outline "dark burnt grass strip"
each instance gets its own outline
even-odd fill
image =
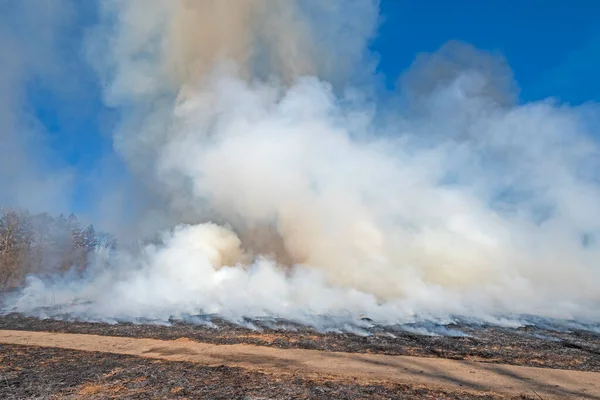
[[[45,398],[126,399],[175,398],[221,399],[325,399],[429,399],[476,400],[504,398],[491,395],[450,392],[437,389],[396,384],[384,385],[379,384],[367,385],[339,382],[323,379],[319,381],[288,376],[275,376],[223,366],[208,367],[186,362],[173,362],[112,354],[15,345],[0,345],[0,399]]]
[[[184,338],[215,344],[236,344],[241,343],[282,348],[293,348],[362,353],[432,357],[538,367],[600,372],[600,335],[585,331],[551,331],[530,327],[515,329],[488,327],[458,326],[453,328],[463,330],[468,336],[453,337],[449,336],[427,336],[401,330],[382,330],[366,336],[343,333],[319,333],[313,330],[296,326],[295,331],[264,328],[253,330],[219,320],[214,327],[178,322],[174,322],[169,326],[150,324],[119,323],[113,324],[33,318],[17,314],[0,315],[0,329],[41,331],[169,340]]]

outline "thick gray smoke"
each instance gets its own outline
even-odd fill
[[[366,48],[377,27],[377,1],[312,1],[240,0],[234,1],[108,0],[103,2],[104,22],[92,33],[87,50],[106,86],[106,103],[122,111],[123,120],[114,143],[131,168],[166,204],[164,212],[146,225],[167,228],[160,244],[147,245],[139,255],[118,254],[94,267],[86,280],[48,283],[33,277],[13,306],[27,312],[45,306],[97,319],[167,318],[215,312],[229,318],[279,316],[309,323],[314,315],[367,315],[379,323],[398,323],[415,319],[464,315],[487,319],[524,314],[561,318],[595,319],[599,316],[600,187],[597,179],[599,149],[592,123],[598,114],[597,106],[569,107],[546,102],[517,104],[517,89],[503,60],[454,42],[432,55],[422,55],[400,81],[401,106],[383,118],[361,89],[374,64]]]

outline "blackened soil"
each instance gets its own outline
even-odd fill
[[[480,394],[449,392],[431,388],[402,385],[364,385],[332,381],[326,379],[312,380],[288,376],[275,376],[222,366],[208,367],[186,362],[173,362],[112,354],[37,347],[33,346],[0,345],[0,399],[59,398],[112,399],[190,398],[197,399],[325,399],[451,399],[455,400],[500,399],[504,397]],[[527,397],[519,397],[519,399],[534,399]]]
[[[113,324],[32,318],[16,314],[0,315],[0,329],[56,332],[170,340],[181,338],[187,338],[203,342],[219,344],[233,344],[242,343],[283,348],[295,348],[362,353],[435,357],[464,360],[472,360],[495,363],[600,372],[600,335],[586,331],[555,331],[531,327],[516,329],[490,327],[454,326],[470,336],[459,337],[443,336],[426,336],[400,330],[389,331],[383,330],[373,332],[369,337],[342,333],[320,333],[304,328],[299,328],[295,331],[270,329],[250,329],[220,321],[215,327],[175,322],[170,326],[125,323]]]

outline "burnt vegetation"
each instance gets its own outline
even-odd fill
[[[247,371],[240,368],[221,366],[204,366],[192,363],[157,360],[123,355],[29,346],[0,345],[0,394],[3,399],[43,398],[110,399],[175,399],[179,398],[198,399],[238,399],[242,400],[277,399],[401,399],[480,400],[509,399],[504,396],[485,393],[457,392],[415,385],[374,383],[370,384],[322,379],[311,379],[286,375],[275,376],[264,373]],[[513,399],[530,400],[534,397],[520,396]]]
[[[0,290],[4,290],[19,287],[30,274],[42,275],[46,274],[77,273],[83,272],[92,259],[95,249],[115,250],[116,242],[110,235],[97,232],[93,225],[83,226],[74,214],[67,215],[61,214],[57,218],[47,213],[33,214],[25,210],[20,210],[4,208],[0,210]]]
[[[212,319],[213,325],[207,326],[173,321],[170,326],[136,323],[125,323],[113,324],[72,320],[65,315],[66,320],[40,319],[13,313],[0,316],[0,329],[100,335],[109,336],[171,340],[186,338],[201,342],[220,345],[247,344],[285,349],[300,349],[441,358],[535,367],[600,372],[600,334],[586,331],[556,331],[531,326],[516,329],[512,328],[459,326],[468,336],[459,337],[422,335],[400,330],[381,330],[365,336],[343,333],[320,333],[306,327],[297,326],[289,330],[265,328],[254,330],[217,319]]]

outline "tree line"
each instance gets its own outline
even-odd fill
[[[28,274],[54,274],[69,271],[79,273],[83,271],[89,263],[95,251],[102,248],[109,250],[116,248],[116,241],[107,234],[96,232],[94,225],[82,226],[74,214],[53,217],[47,213],[33,214],[25,210],[0,209],[0,290],[20,286]]]

